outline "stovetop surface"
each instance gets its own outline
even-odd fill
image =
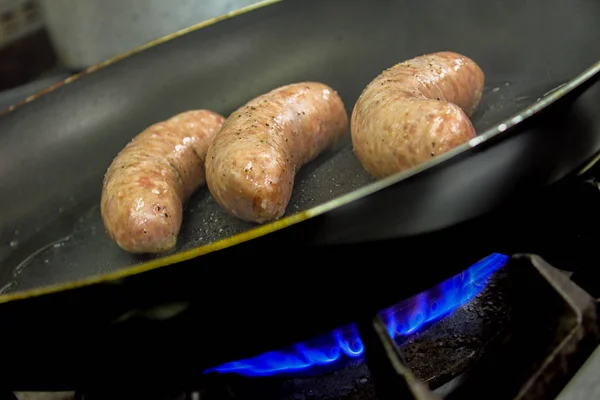
[[[596,177],[600,177],[600,167],[595,167],[564,190],[540,204],[534,212],[520,215],[524,222],[520,228],[505,234],[510,236],[515,255],[506,267],[496,272],[478,295],[446,317],[427,325],[415,333],[398,337],[392,343],[379,334],[377,320],[360,323],[358,329],[365,344],[366,357],[347,360],[326,368],[303,371],[295,375],[251,378],[228,374],[209,374],[201,390],[163,394],[158,391],[111,394],[83,390],[73,393],[37,393],[38,400],[57,398],[87,400],[114,398],[199,399],[227,398],[232,399],[259,398],[266,400],[415,398],[431,400],[436,398],[457,399],[487,398],[492,399],[547,399],[574,400],[600,397],[600,353],[596,301],[600,294],[600,288],[594,272],[597,261],[596,245],[600,238],[600,186]],[[32,394],[19,392],[17,396],[20,400],[33,399]],[[531,256],[518,253],[535,253],[542,257]],[[404,397],[395,395],[401,390]]]

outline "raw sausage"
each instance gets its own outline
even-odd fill
[[[174,249],[182,220],[182,207],[191,194],[206,182],[204,166],[207,149],[214,136],[224,122],[224,117],[208,110],[194,110],[179,114],[165,121],[154,124],[135,137],[115,158],[105,174],[101,202],[101,211],[104,224],[109,236],[124,250],[134,253],[158,253]]]
[[[347,131],[348,117],[343,103],[336,91],[326,85],[316,82],[304,82],[284,86],[255,98],[229,116],[209,148],[206,165],[206,177],[209,190],[218,203],[229,213],[243,220],[261,223],[280,218],[284,213],[291,196],[295,174],[303,166],[325,150],[339,141]]]
[[[174,249],[182,220],[182,207],[191,194],[206,182],[204,166],[207,149],[214,136],[224,122],[224,117],[208,110],[194,110],[179,114],[165,121],[154,124],[138,135],[116,156],[105,175],[101,203],[101,211],[105,227],[110,237],[124,250],[134,253],[158,253]]]
[[[462,55],[451,52],[439,52],[418,57],[398,64],[384,71],[365,88],[354,107],[351,122],[351,135],[355,154],[365,169],[374,177],[381,178],[412,167],[447,151],[475,137],[475,131],[468,117],[474,112],[481,98],[484,82],[484,73],[474,61]]]
[[[314,82],[303,82],[284,86],[255,98],[231,114],[209,148],[206,165],[206,177],[209,190],[218,203],[229,213],[243,220],[261,223],[280,218],[284,214],[292,192],[295,174],[301,167],[338,142],[347,131],[348,117],[343,103],[337,92],[322,83]]]

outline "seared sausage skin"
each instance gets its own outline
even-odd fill
[[[206,177],[209,190],[218,203],[229,213],[243,220],[261,223],[279,218],[284,214],[292,193],[295,175],[299,169],[326,149],[339,141],[347,131],[348,117],[342,100],[332,88],[318,82],[304,82],[284,86],[255,98],[229,116],[209,148],[206,163]]]
[[[480,100],[484,84],[484,73],[474,61],[462,55],[451,52],[439,52],[418,57],[398,64],[384,71],[367,85],[353,108],[351,123],[351,135],[355,154],[365,169],[374,177],[381,178],[415,166],[437,155],[448,151],[474,137],[475,131],[468,117],[474,112]]]
[[[157,253],[169,251],[174,248],[182,221],[182,207],[191,194],[206,182],[204,166],[207,149],[214,136],[224,122],[224,117],[207,110],[195,110],[179,114],[165,121],[154,124],[135,137],[115,158],[105,174],[101,200],[101,213],[105,227],[110,237],[124,250],[134,253]]]

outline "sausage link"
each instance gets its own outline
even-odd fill
[[[231,114],[215,138],[208,151],[206,167],[207,184],[214,198],[229,213],[243,220],[261,223],[279,218],[284,214],[292,193],[295,175],[299,169],[326,149],[338,142],[347,131],[348,117],[342,100],[332,88],[318,82],[304,82],[284,86],[255,98]]]
[[[474,137],[475,131],[468,117],[474,112],[481,98],[484,84],[484,73],[474,61],[462,55],[451,52],[439,52],[418,57],[398,64],[384,71],[365,88],[354,107],[351,122],[351,135],[355,154],[365,169],[374,177],[381,178],[415,166],[437,155],[444,153]]]
[[[169,251],[175,247],[182,220],[182,207],[192,193],[205,183],[205,173],[204,166],[207,149],[214,136],[224,122],[224,117],[207,110],[195,110],[179,114],[165,121],[154,124],[135,137],[116,157],[108,168],[104,178],[101,202],[101,211],[104,224],[109,235],[122,249],[134,253],[157,253]]]

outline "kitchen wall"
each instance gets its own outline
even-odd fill
[[[0,0],[0,110],[9,106],[76,72],[166,35],[201,22],[258,2],[258,0]]]
[[[257,2],[256,0],[86,0],[39,0],[50,36],[62,65],[70,69],[82,69],[122,53],[157,38],[214,17]]]
[[[33,0],[0,0],[0,95],[4,95],[6,91],[23,85],[42,77],[54,68],[56,64],[56,57],[50,40],[43,26],[43,22],[37,2]],[[7,101],[12,101],[16,98],[21,97],[19,93],[13,92]],[[2,107],[2,101],[0,97],[0,107]]]

